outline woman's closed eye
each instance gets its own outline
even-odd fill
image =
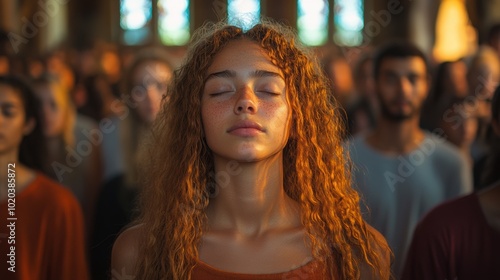
[[[219,96],[230,93],[235,92],[235,87],[230,83],[228,83],[224,81],[220,81],[220,79],[218,78],[213,78],[210,80],[205,84],[204,91],[209,97],[214,97]]]
[[[264,89],[260,90],[256,90],[257,93],[262,93],[270,95],[277,95],[275,96],[281,95],[281,92],[280,92],[276,90],[273,90]]]
[[[230,93],[232,93],[235,91],[231,89],[225,89],[223,90],[218,90],[211,92],[209,92],[209,96],[214,97]]]
[[[264,77],[258,80],[257,80],[254,86],[254,90],[257,94],[260,93],[267,95],[276,96],[282,95],[285,91],[285,86],[284,82],[281,78],[273,77]]]

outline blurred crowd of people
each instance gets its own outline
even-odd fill
[[[17,162],[17,208],[24,221],[32,226],[17,230],[19,239],[22,231],[27,230],[33,243],[64,248],[51,254],[56,267],[74,267],[56,273],[57,268],[47,266],[48,259],[30,258],[26,267],[17,267],[27,273],[58,275],[48,279],[107,279],[117,272],[109,271],[112,246],[118,234],[135,217],[135,204],[141,185],[140,175],[141,155],[141,143],[149,134],[149,130],[163,102],[168,102],[168,84],[182,56],[163,47],[146,47],[120,48],[112,44],[98,43],[84,49],[63,49],[39,56],[18,56],[9,52],[7,34],[0,41],[0,158],[3,170],[9,162]],[[428,60],[426,55],[421,57],[426,66],[421,77],[413,73],[391,74],[387,60],[419,56],[417,51],[390,49],[384,57],[380,48],[366,48],[354,59],[345,57],[340,48],[328,46],[318,49],[318,58],[331,85],[331,94],[342,106],[347,132],[345,136],[354,164],[354,187],[359,190],[366,206],[366,220],[385,236],[395,255],[394,273],[401,276],[415,227],[427,212],[442,202],[471,192],[485,189],[499,181],[500,142],[490,121],[500,116],[491,114],[491,103],[500,78],[500,24],[490,31],[488,43],[479,47],[476,53],[460,60],[437,63]],[[446,161],[435,160],[431,163],[421,146],[427,139],[435,144],[431,156],[446,152]],[[395,89],[403,92],[408,85],[408,97],[383,97],[389,83],[396,83]],[[394,116],[392,106],[414,106],[415,113],[408,116]],[[2,188],[0,217],[6,221],[7,191]],[[8,244],[1,235],[2,263],[9,261],[3,253]],[[423,183],[430,191],[401,191],[417,187]],[[415,165],[416,150],[427,157]],[[44,188],[52,188],[50,199],[43,195]],[[17,244],[28,252],[29,245]],[[28,258],[18,251],[17,258]],[[387,182],[386,194],[380,191]],[[20,212],[23,206],[29,208],[28,212]],[[448,165],[456,164],[456,168],[448,170]],[[415,99],[414,94],[422,94],[421,99]],[[394,64],[395,72],[403,68]],[[422,87],[412,91],[421,81]],[[43,188],[36,192],[34,188],[39,185]],[[395,176],[388,179],[387,171]],[[46,204],[53,208],[49,214]],[[57,235],[51,242],[50,235]]]

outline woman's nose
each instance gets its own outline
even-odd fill
[[[250,88],[246,87],[242,89],[241,90],[241,91],[235,105],[235,113],[238,114],[247,113],[251,114],[255,114],[257,111],[257,102],[255,94]]]

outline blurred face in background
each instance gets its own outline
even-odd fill
[[[354,83],[351,68],[347,61],[342,59],[338,59],[331,62],[330,67],[330,72],[331,74],[329,78],[331,79],[333,86],[333,92],[338,101],[344,106],[348,103],[350,96],[353,92],[354,87]]]
[[[499,66],[493,65],[482,65],[478,70],[475,75],[477,78],[474,82],[473,86],[471,87],[472,93],[476,100],[477,104],[478,117],[488,122],[491,118],[491,101],[495,88],[498,86],[499,82],[500,71]]]
[[[385,58],[381,63],[378,77],[376,77],[376,88],[382,114],[386,119],[394,121],[402,121],[407,119],[418,118],[423,104],[428,94],[429,84],[427,69],[424,60],[417,56],[404,58],[392,57]]]
[[[17,150],[24,136],[30,133],[34,126],[34,120],[27,121],[25,118],[25,111],[23,103],[19,93],[9,86],[4,84],[0,84],[0,155]]]
[[[159,61],[145,61],[137,66],[132,77],[134,86],[131,93],[133,103],[137,114],[141,121],[148,123],[152,123],[159,111],[163,95],[167,95],[167,85],[172,76],[172,71],[166,63]]]
[[[46,70],[43,61],[39,59],[33,59],[28,62],[28,70],[30,77],[35,78],[39,78]]]
[[[467,80],[467,68],[466,64],[462,61],[457,61],[449,64],[447,71],[446,80],[444,86],[446,92],[454,94],[455,97],[465,97],[467,93],[468,89]]]
[[[74,74],[71,68],[67,64],[61,54],[56,54],[47,59],[47,72],[54,76],[58,77],[59,81],[61,81],[62,86],[70,90],[74,88],[75,83],[75,79]]]
[[[468,73],[469,87],[469,92],[470,98],[472,97],[475,102],[478,117],[482,123],[489,123],[491,119],[491,103],[494,92],[500,81],[500,61],[496,53],[490,47],[484,47],[478,51],[478,53],[472,62]]]
[[[44,118],[43,130],[46,137],[55,137],[60,136],[63,132],[65,124],[65,116],[67,115],[68,105],[64,103],[64,97],[60,96],[65,92],[57,92],[56,86],[51,85],[46,83],[35,85],[35,92],[40,100],[41,105]]]
[[[120,78],[121,70],[121,64],[120,59],[118,53],[117,53],[113,51],[107,51],[102,54],[101,59],[101,67],[110,82],[115,82]]]
[[[444,121],[441,122],[441,127],[447,137],[447,140],[456,146],[463,148],[468,147],[472,144],[475,139],[478,128],[478,121],[476,115],[469,115],[463,116],[456,112],[452,112],[448,117],[456,121],[452,122],[448,122]]]

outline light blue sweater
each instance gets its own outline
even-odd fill
[[[428,133],[420,145],[410,153],[397,156],[384,155],[367,144],[363,135],[357,136],[347,144],[354,164],[353,177],[353,186],[358,189],[361,197],[361,207],[365,220],[384,235],[395,256],[393,267],[393,272],[397,277],[402,273],[405,257],[410,244],[414,229],[423,215],[436,205],[444,201],[472,191],[472,182],[471,167],[458,150],[444,139]]]

